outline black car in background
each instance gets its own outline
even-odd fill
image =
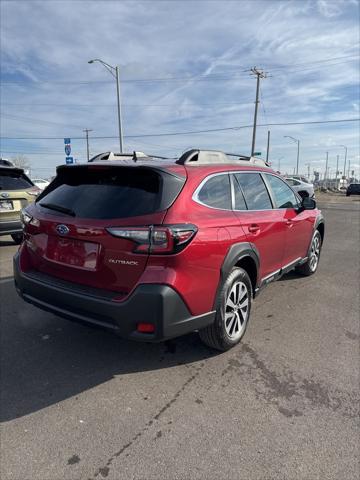
[[[352,183],[347,187],[346,196],[355,195],[360,195],[360,183]]]

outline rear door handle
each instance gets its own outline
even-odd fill
[[[252,224],[248,227],[248,231],[251,233],[255,233],[259,231],[260,231],[260,226],[256,224]]]

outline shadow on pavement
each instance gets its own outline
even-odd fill
[[[1,396],[0,421],[8,421],[32,413],[90,389],[117,376],[131,373],[162,369],[169,369],[174,366],[198,361],[219,354],[203,346],[196,333],[161,344],[145,344],[124,340],[106,331],[86,327],[64,320],[35,308],[19,299],[11,283],[3,285],[2,291],[1,352]]]
[[[294,270],[282,276],[279,280],[280,281],[287,281],[296,280],[301,278],[305,278],[304,275],[302,275],[298,273]]]
[[[16,243],[14,241],[5,239],[1,239],[1,236],[0,238],[0,249],[1,247],[10,246],[16,246]],[[6,238],[10,238],[12,237],[8,237]]]

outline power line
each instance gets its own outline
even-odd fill
[[[333,61],[342,59],[349,58],[359,57],[359,54],[352,54],[350,55],[343,56],[337,57],[333,57],[326,59],[307,62],[295,64],[285,64],[281,65],[271,64],[266,64],[267,68],[271,68],[272,71],[280,69],[285,69],[294,67],[310,65],[315,64],[320,64]]]
[[[214,129],[198,130],[179,132],[173,132],[150,134],[125,135],[126,138],[139,138],[152,137],[173,136],[190,135],[188,134],[208,133],[219,132],[252,128],[254,125],[244,125],[240,126],[236,126]],[[261,124],[256,125],[259,127],[276,126],[292,126],[299,125],[345,123],[360,121],[360,118],[352,118],[350,119],[324,120],[319,121],[291,122]],[[0,136],[0,140],[61,140],[65,137],[16,137]],[[119,136],[93,136],[92,139],[117,139]],[[70,135],[71,140],[84,140],[84,137],[74,136]]]
[[[263,110],[264,116],[264,118],[267,123],[267,125],[269,120],[268,120],[266,111],[264,103],[264,99],[262,89],[260,85],[260,102]]]
[[[246,105],[243,103],[233,102],[205,103],[197,102],[192,104],[175,103],[169,104],[122,104],[122,106],[129,107],[164,107],[168,108],[181,107],[206,106],[212,107],[213,106],[225,106]],[[6,103],[2,102],[2,106],[29,106],[34,107],[45,106],[68,107],[107,107],[111,108],[116,107],[116,104],[65,104],[43,103]]]
[[[81,126],[62,123],[50,121],[46,120],[36,119],[32,117],[25,117],[9,114],[1,113],[0,116],[13,120],[27,121],[48,125],[48,124],[64,126],[69,127],[77,128],[81,129],[82,127]]]
[[[233,71],[235,72],[227,71],[228,75],[222,73],[218,73],[203,75],[197,75],[179,76],[181,77],[174,76],[154,78],[137,78],[123,79],[121,83],[148,83],[188,81],[219,80],[225,80],[236,77],[244,77],[247,71],[245,68],[243,72]],[[66,81],[42,80],[32,81],[18,80],[16,81],[1,81],[1,84],[5,85],[18,84],[30,84],[34,85],[39,84],[83,85],[92,84],[109,84],[113,82],[105,80],[88,80]],[[349,63],[355,60],[356,57],[359,57],[359,53],[342,57],[334,57],[322,60],[297,64],[280,65],[278,66],[270,67],[272,71],[296,68],[309,65],[310,70],[320,64],[322,64],[336,60],[346,58],[353,58],[353,60],[349,60],[345,62],[339,62],[331,64],[336,65],[340,63]]]

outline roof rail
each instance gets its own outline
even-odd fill
[[[104,160],[131,160],[135,162],[142,160],[148,160],[153,158],[160,159],[168,159],[162,156],[157,156],[138,151],[134,151],[131,153],[123,153],[105,152],[98,154],[90,159],[89,162]]]
[[[192,164],[192,165],[217,164],[222,164],[235,163],[239,161],[247,161],[256,165],[265,166],[270,166],[266,161],[260,158],[248,156],[240,154],[231,153],[227,153],[220,151],[212,150],[208,150],[192,149],[181,155],[181,157],[175,162],[182,165],[186,164],[187,165]],[[228,158],[230,157],[236,157],[236,160]]]

